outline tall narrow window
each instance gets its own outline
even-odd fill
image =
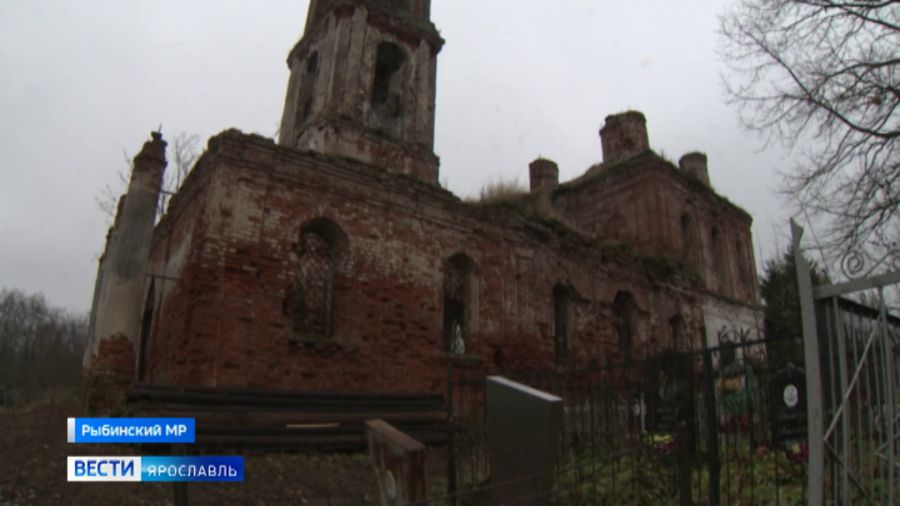
[[[631,364],[633,359],[632,354],[632,346],[635,334],[637,315],[637,306],[632,294],[628,292],[618,292],[614,300],[613,305],[620,355],[624,364]]]
[[[320,219],[309,223],[302,228],[297,248],[298,262],[298,274],[293,288],[285,301],[285,312],[292,320],[292,336],[303,339],[333,337],[334,290],[338,271],[338,264],[340,249],[344,239],[343,233],[338,226],[328,220]]]
[[[556,361],[558,365],[563,364],[568,358],[569,313],[569,288],[559,284],[554,287],[553,293],[554,307],[554,334]]]
[[[443,332],[445,349],[455,354],[464,355],[470,339],[472,312],[472,303],[474,283],[474,265],[470,258],[462,254],[457,254],[448,259],[445,264],[443,296]]]
[[[371,98],[373,110],[378,110],[385,117],[398,117],[401,113],[400,103],[401,81],[401,71],[406,59],[404,51],[398,45],[388,42],[381,42],[377,48],[374,77]]]

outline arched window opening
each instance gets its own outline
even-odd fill
[[[375,72],[371,97],[372,106],[387,117],[398,117],[401,113],[401,71],[406,59],[405,51],[397,45],[389,42],[380,42],[377,48],[375,67]]]
[[[467,345],[470,339],[470,327],[474,281],[474,264],[471,259],[463,254],[457,254],[448,259],[445,265],[443,295],[444,300],[443,309],[443,328],[444,348],[452,353],[460,355],[465,354]]]
[[[146,298],[141,323],[138,362],[138,380],[142,380],[146,379],[150,334],[152,329],[153,319],[155,311],[155,280],[152,280]]]
[[[285,313],[292,319],[292,337],[302,339],[329,338],[333,336],[334,292],[338,271],[339,255],[345,239],[343,233],[337,225],[327,220],[315,220],[301,228],[300,239],[297,245],[298,265],[297,277],[294,286],[285,301]]]
[[[557,365],[563,364],[568,359],[569,320],[570,290],[565,286],[558,284],[553,288],[554,314],[554,337],[556,361]]]
[[[613,314],[614,312],[620,354],[624,364],[631,364],[633,359],[632,352],[632,348],[634,337],[636,333],[637,313],[637,305],[632,294],[628,292],[618,292],[615,297],[613,304]]]
[[[675,351],[688,351],[690,348],[690,344],[686,338],[685,325],[684,318],[679,314],[675,314],[669,321],[672,340],[672,349]]]

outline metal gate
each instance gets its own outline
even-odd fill
[[[803,228],[791,221],[802,315],[807,393],[807,411],[809,446],[808,496],[810,505],[835,504],[900,504],[898,477],[900,473],[900,422],[900,319],[889,313],[885,291],[900,282],[900,270],[896,269],[897,258],[885,258],[890,272],[875,275],[872,268],[866,270],[860,257],[847,257],[842,265],[847,281],[819,286],[812,286],[810,266],[800,249]],[[851,300],[846,296],[867,290],[875,293],[874,307]]]

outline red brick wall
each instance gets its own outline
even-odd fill
[[[96,354],[92,358],[92,367],[86,372],[85,383],[87,409],[89,413],[96,414],[117,415],[121,413],[125,404],[125,390],[131,382],[134,376],[135,358],[135,350],[130,340],[125,335],[116,335],[99,341]]]
[[[443,271],[447,258],[462,251],[475,262],[477,313],[471,322],[465,359],[454,359],[458,366],[519,369],[555,367],[553,287],[558,283],[571,285],[577,295],[569,312],[569,368],[620,361],[612,302],[619,290],[632,292],[638,307],[633,348],[636,359],[666,348],[672,340],[668,320],[678,312],[685,318],[688,333],[698,344],[702,314],[697,290],[682,278],[662,279],[651,263],[619,249],[609,250],[575,233],[525,218],[512,207],[467,205],[439,188],[359,164],[276,147],[268,140],[231,131],[212,139],[209,151],[191,177],[186,193],[157,231],[151,265],[178,281],[163,281],[149,344],[149,380],[163,383],[337,391],[443,391],[449,353],[445,351],[442,331]],[[347,239],[334,289],[334,338],[313,344],[292,342],[290,321],[282,309],[297,272],[296,244],[303,224],[324,217],[340,226]]]
[[[692,181],[663,159],[650,153],[605,169],[597,168],[594,177],[577,185],[565,185],[557,197],[557,203],[567,218],[583,229],[603,238],[612,238],[633,246],[648,255],[674,257],[683,261],[700,275],[707,290],[716,295],[748,304],[757,304],[756,276],[750,228],[752,220],[745,212],[728,203],[697,181]],[[711,233],[714,226],[720,233],[721,260],[717,268],[714,258]],[[680,218],[685,212],[691,218],[693,237],[690,244],[686,245]],[[736,245],[739,240],[744,251],[738,254]]]

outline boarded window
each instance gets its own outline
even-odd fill
[[[398,45],[388,42],[381,42],[377,48],[374,77],[371,98],[373,109],[377,109],[384,117],[398,117],[401,113],[401,71],[406,59],[404,51]]]
[[[470,258],[461,253],[451,257],[445,264],[443,295],[443,326],[444,348],[456,354],[464,354],[470,339],[474,282],[474,265]]]
[[[632,352],[632,346],[636,331],[637,315],[637,307],[633,295],[628,292],[618,292],[613,303],[613,311],[615,319],[616,329],[620,354],[624,364],[631,364],[633,359]]]
[[[567,360],[568,356],[569,320],[570,292],[567,287],[558,284],[554,288],[553,292],[554,308],[554,334],[556,361],[558,365],[563,363]]]
[[[299,338],[317,338],[333,336],[334,293],[338,270],[339,255],[344,235],[338,226],[328,220],[315,220],[301,229],[300,239],[297,245],[298,263],[298,271],[295,284],[285,301],[285,312],[291,319],[293,336]]]

